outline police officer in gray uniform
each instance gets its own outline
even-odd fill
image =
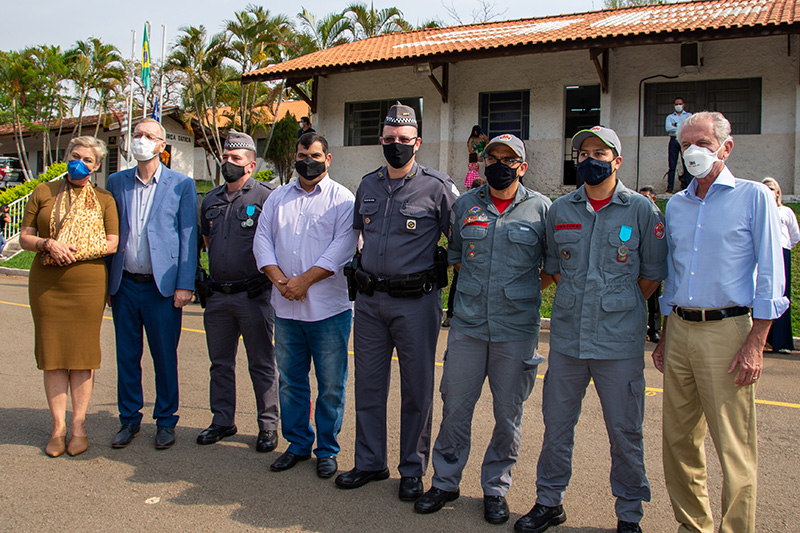
[[[440,236],[448,231],[451,207],[458,193],[454,183],[446,174],[420,166],[414,159],[420,143],[414,109],[399,103],[391,107],[385,121],[381,139],[387,165],[365,176],[357,192],[354,213],[354,228],[362,231],[364,241],[360,267],[356,272],[359,290],[355,305],[354,329],[356,426],[355,468],[336,477],[336,486],[345,489],[359,488],[370,481],[388,478],[386,412],[393,349],[397,350],[401,380],[401,428],[399,472],[401,476],[399,495],[401,500],[415,501],[423,492],[421,477],[425,474],[429,457],[435,353],[441,321],[440,278],[436,284],[434,258]],[[446,258],[442,257],[441,266],[446,269]]]
[[[201,204],[201,233],[208,249],[211,280],[204,289],[208,292],[204,320],[210,361],[210,405],[213,416],[212,424],[197,436],[197,444],[211,444],[236,433],[235,418],[236,397],[235,364],[240,334],[246,347],[249,371],[256,397],[258,432],[256,448],[259,452],[273,451],[277,445],[278,406],[276,369],[272,342],[273,316],[270,300],[270,284],[266,276],[258,270],[253,253],[253,241],[262,206],[275,186],[254,180],[252,173],[255,168],[256,147],[250,136],[232,131],[227,136],[224,147],[222,173],[226,183],[211,190]]]
[[[578,170],[585,184],[574,192],[555,200],[547,216],[547,249],[544,269],[557,283],[551,318],[549,363],[543,389],[544,438],[537,468],[537,500],[532,510],[515,524],[515,530],[538,533],[567,520],[561,503],[570,478],[575,427],[587,386],[592,378],[599,397],[611,446],[611,488],[616,500],[617,532],[641,532],[639,523],[643,515],[642,502],[650,500],[650,488],[643,459],[644,369],[644,332],[647,318],[646,301],[667,273],[664,227],[655,204],[623,185],[615,175],[622,162],[620,141],[613,130],[597,126],[578,132],[572,139],[573,148],[579,151]]]
[[[452,211],[448,259],[459,271],[454,310],[440,389],[443,400],[442,422],[433,451],[434,474],[431,487],[415,504],[416,512],[429,513],[440,510],[445,502],[458,498],[462,472],[469,456],[473,411],[487,377],[492,391],[495,427],[483,461],[481,481],[484,494],[484,517],[489,523],[498,524],[508,521],[509,512],[505,497],[511,485],[511,470],[517,459],[520,443],[523,406],[534,386],[538,364],[544,359],[536,353],[540,321],[541,287],[539,281],[544,251],[546,214],[551,203],[548,198],[521,185],[520,179],[528,168],[524,144],[516,136],[505,134],[491,140],[485,151],[487,185],[468,192],[457,200]]]

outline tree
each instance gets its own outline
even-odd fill
[[[412,25],[404,19],[401,10],[393,7],[376,10],[373,4],[369,6],[360,2],[354,2],[347,6],[344,13],[350,21],[350,30],[353,40],[359,40],[387,33],[409,31],[413,29]]]
[[[326,49],[349,42],[349,35],[351,26],[350,19],[346,16],[344,12],[331,13],[320,19],[302,7],[302,12],[298,13],[297,17],[301,22],[301,31],[310,37],[313,44],[314,51]]]
[[[74,48],[67,52],[67,62],[70,67],[70,79],[74,82],[78,93],[77,98],[79,109],[78,121],[73,132],[77,131],[77,135],[81,135],[83,114],[88,104],[96,103],[101,115],[97,120],[101,120],[109,99],[113,93],[117,92],[125,77],[125,73],[122,68],[122,61],[118,50],[114,45],[102,43],[99,38],[91,37],[84,41],[77,41]],[[92,94],[96,95],[96,99],[92,101]]]
[[[502,10],[497,10],[496,3],[486,0],[475,0],[478,5],[471,13],[472,19],[471,24],[489,22],[501,17],[507,12],[507,8]],[[442,4],[448,14],[457,24],[461,25],[466,24],[456,9],[454,0],[452,0],[447,5],[443,0]]]
[[[266,152],[266,159],[274,164],[275,169],[279,176],[281,184],[289,183],[294,165],[294,156],[296,151],[297,133],[297,123],[296,118],[287,111],[284,117],[275,124],[273,135]]]

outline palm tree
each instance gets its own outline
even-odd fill
[[[125,78],[125,74],[122,68],[122,60],[118,50],[114,45],[102,43],[99,38],[91,37],[84,41],[77,41],[74,48],[67,52],[68,62],[71,67],[71,79],[75,83],[78,94],[79,115],[76,127],[77,135],[81,135],[83,114],[87,104],[91,103],[91,95],[93,91],[98,97],[97,101],[102,115],[110,93],[116,90]]]
[[[320,19],[303,7],[301,12],[297,15],[301,22],[301,29],[304,34],[310,37],[314,51],[326,49],[349,42],[349,35],[351,26],[350,19],[346,16],[344,12],[331,13]]]
[[[387,33],[399,32],[412,30],[413,26],[403,18],[402,12],[398,9],[393,7],[376,10],[373,3],[369,7],[363,2],[353,2],[345,9],[344,14],[350,19],[350,31],[355,41]]]

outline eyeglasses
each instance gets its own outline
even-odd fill
[[[484,159],[487,165],[491,165],[497,163],[498,161],[508,166],[512,167],[515,165],[522,164],[523,162],[522,160],[509,157],[497,158],[491,155],[485,155]]]
[[[405,145],[411,144],[417,140],[417,136],[413,137],[409,137],[401,136],[397,137],[393,136],[386,136],[381,138],[381,143],[385,145],[389,145],[398,142]]]
[[[140,138],[144,137],[151,141],[163,141],[163,139],[158,137],[156,137],[148,133],[138,132],[134,132],[132,136],[135,139],[140,139]]]

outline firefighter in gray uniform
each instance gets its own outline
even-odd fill
[[[532,510],[515,524],[516,531],[541,532],[567,519],[561,502],[571,475],[574,432],[587,386],[592,379],[600,400],[611,449],[611,489],[616,498],[617,532],[641,532],[639,523],[643,515],[642,501],[650,501],[650,488],[643,459],[644,369],[644,348],[647,314],[646,301],[667,273],[664,228],[655,204],[623,185],[615,175],[622,162],[620,141],[613,130],[597,126],[578,132],[572,139],[573,148],[579,151],[578,170],[585,184],[574,192],[555,200],[547,216],[547,247],[544,270],[553,276],[557,286],[552,309],[548,368],[544,382],[542,407],[545,429],[537,470],[537,500]]]
[[[401,383],[401,426],[399,472],[401,476],[399,495],[401,500],[413,501],[424,493],[421,478],[425,473],[429,456],[435,353],[441,321],[440,288],[446,284],[446,256],[443,249],[438,261],[434,261],[441,234],[448,231],[451,208],[459,192],[448,175],[420,166],[414,159],[420,144],[414,110],[398,103],[390,108],[384,124],[381,140],[387,165],[365,176],[357,190],[354,214],[354,228],[363,232],[363,247],[360,262],[354,274],[359,290],[355,305],[354,328],[356,428],[355,468],[338,476],[335,482],[339,488],[354,489],[371,481],[389,478],[387,463],[387,401],[393,349],[397,350]]]
[[[211,444],[236,433],[235,418],[236,398],[235,367],[239,336],[243,337],[248,360],[248,367],[256,398],[258,433],[255,449],[260,452],[273,451],[277,445],[278,406],[276,369],[272,341],[274,319],[270,303],[270,284],[265,275],[258,270],[253,253],[253,240],[262,205],[275,187],[253,179],[256,149],[251,136],[231,131],[224,144],[222,174],[226,183],[211,190],[201,204],[201,234],[208,249],[210,280],[198,286],[206,301],[204,323],[210,360],[210,405],[213,415],[212,424],[197,436],[197,444]]]
[[[493,138],[485,150],[487,185],[462,195],[453,206],[448,259],[460,271],[440,390],[443,400],[442,422],[433,451],[434,474],[431,487],[415,504],[416,512],[429,513],[440,510],[445,503],[458,498],[462,472],[469,456],[473,412],[487,376],[492,394],[495,425],[483,462],[481,480],[484,496],[484,517],[489,523],[500,524],[508,520],[509,512],[505,497],[511,485],[511,471],[519,452],[523,406],[534,386],[538,365],[543,359],[536,352],[539,334],[541,294],[540,273],[544,251],[546,214],[551,203],[548,198],[521,185],[519,181],[527,169],[525,147],[521,140],[509,133]]]

